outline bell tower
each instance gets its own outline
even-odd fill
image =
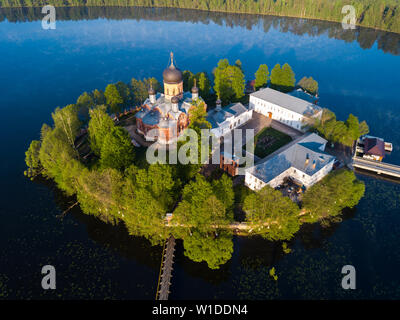
[[[183,75],[180,69],[175,66],[174,57],[173,53],[171,51],[170,56],[170,60],[169,65],[163,72],[164,91],[164,95],[167,100],[171,100],[171,98],[175,96],[181,99],[183,96]]]

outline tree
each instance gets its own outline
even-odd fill
[[[95,103],[91,95],[86,92],[84,92],[84,93],[80,95],[78,99],[76,104],[78,108],[78,111],[79,117],[85,121],[87,121],[89,113],[89,108],[93,107],[95,104]]]
[[[42,126],[41,146],[39,152],[39,159],[40,163],[43,168],[41,174],[46,177],[54,179],[59,188],[67,193],[67,195],[73,195],[76,191],[76,186],[75,179],[79,175],[77,172],[79,168],[80,162],[76,161],[77,157],[77,153],[68,142],[60,128],[56,127],[53,129],[46,125]],[[73,175],[77,173],[76,177]]]
[[[156,78],[152,77],[148,77],[150,78],[144,78],[143,81],[144,84],[147,89],[147,91],[150,87],[151,84],[153,88],[156,92],[160,92],[162,89],[162,88],[159,82]],[[147,93],[148,95],[148,92]]]
[[[349,131],[349,134],[353,141],[357,140],[359,138],[360,134],[360,126],[358,118],[353,115],[354,114],[349,114],[348,118],[346,122],[346,125]]]
[[[298,82],[298,86],[300,87],[305,91],[313,95],[316,95],[318,92],[318,82],[316,81],[311,77],[307,78],[308,77],[304,77]]]
[[[281,68],[280,64],[275,65],[271,72],[271,86],[276,89],[285,92],[289,92],[289,91],[293,90],[295,83],[295,75],[292,69],[289,64],[285,63],[282,68]]]
[[[214,232],[218,230],[218,228],[228,224],[230,220],[226,213],[225,206],[213,193],[213,189],[210,183],[206,181],[202,175],[197,174],[195,180],[185,185],[182,195],[182,200],[174,211],[173,222],[179,225],[183,225],[188,230],[193,229],[205,233]]]
[[[271,86],[275,88],[277,88],[282,85],[282,72],[280,64],[276,64],[272,70],[271,73]]]
[[[116,84],[117,89],[122,99],[122,104],[125,106],[129,105],[132,101],[132,93],[130,87],[125,83],[121,81],[118,81]]]
[[[94,101],[91,95],[86,92],[85,92],[79,96],[77,100],[77,105],[81,108],[86,107],[84,108],[89,108],[94,106]]]
[[[294,72],[288,63],[285,63],[282,68],[282,74],[283,80],[282,84],[284,91],[289,91],[293,90],[296,81]]]
[[[274,189],[268,186],[267,186],[257,192],[249,195],[245,199],[243,209],[246,213],[246,220],[250,225],[254,233],[258,234],[267,239],[275,241],[278,240],[288,240],[292,238],[295,233],[299,230],[300,224],[298,217],[299,209],[297,205],[291,201],[288,197],[284,197],[281,192]]]
[[[108,168],[104,170],[90,170],[85,167],[77,177],[77,185],[79,186],[77,189],[77,196],[81,209],[87,214],[93,215],[99,218],[103,221],[115,224],[123,218],[122,214],[123,210],[121,205],[122,203],[122,194],[123,178],[121,173],[114,169]]]
[[[199,72],[196,76],[197,81],[197,85],[199,89],[200,96],[204,98],[205,99],[209,97],[210,96],[211,84],[211,83],[206,73],[204,72]]]
[[[95,89],[92,94],[95,105],[104,105],[106,102],[105,97],[103,92],[97,89]]]
[[[194,78],[195,78],[194,74],[190,71],[189,70],[185,70],[182,72],[183,86],[183,90],[187,92],[188,91],[190,91],[193,86],[194,82]]]
[[[265,87],[266,86],[268,82],[269,74],[268,66],[265,64],[261,64],[255,74],[255,88],[257,89],[261,87]]]
[[[25,173],[28,177],[32,177],[36,175],[40,172],[41,168],[39,157],[39,154],[41,146],[41,142],[36,140],[33,140],[30,145],[28,149],[25,153],[25,162],[29,170],[25,171]]]
[[[131,92],[133,97],[133,101],[135,104],[142,105],[144,102],[148,97],[148,92],[151,84],[153,88],[156,92],[161,91],[161,87],[158,81],[153,77],[150,78],[146,78],[142,80],[138,80],[134,78],[131,79]]]
[[[185,237],[183,243],[184,249],[184,253],[187,257],[196,262],[200,262],[205,261],[210,269],[217,269],[231,259],[233,251],[233,247],[232,236],[227,232],[221,232],[215,237],[196,231],[190,236]]]
[[[369,133],[369,127],[367,123],[365,122],[367,121],[362,121],[361,123],[360,121],[359,128],[359,132],[360,136],[361,136],[365,135]]]
[[[341,121],[337,121],[334,113],[328,109],[324,109],[322,113],[321,119],[315,119],[309,124],[313,127],[322,135],[328,140],[332,142],[336,142],[351,147],[356,139],[357,140],[361,135],[368,133],[369,129],[367,123],[364,121],[359,124],[358,118],[351,114],[349,116],[346,122]]]
[[[91,150],[98,156],[100,156],[102,145],[103,147],[104,140],[107,135],[114,127],[114,123],[113,121],[106,112],[106,106],[102,105],[90,110],[89,112],[90,116],[90,120],[88,126],[89,139]]]
[[[332,172],[319,182],[308,189],[303,196],[302,207],[306,211],[306,215],[302,216],[303,221],[312,223],[323,219],[327,219],[339,215],[345,207],[352,208],[357,205],[359,201],[363,196],[365,191],[365,187],[364,183],[358,180],[355,175],[354,172],[347,169],[342,169],[337,171]]]
[[[144,236],[150,240],[153,244],[159,243],[168,236],[168,231],[165,227],[165,213],[171,212],[171,208],[176,199],[178,182],[173,174],[171,166],[167,165],[154,164],[149,166],[148,170],[144,169],[138,169],[132,165],[125,171],[126,178],[124,183],[123,192],[124,220],[127,226],[129,233],[133,235]]]
[[[75,150],[75,146],[74,142],[77,135],[81,126],[81,123],[78,118],[77,109],[76,105],[68,105],[63,108],[56,108],[52,115],[52,116],[57,133],[60,133],[60,138],[70,145],[72,149],[74,149],[77,155],[78,155],[77,151]]]
[[[239,67],[243,72],[242,65],[242,61],[241,63],[240,59],[237,59],[235,62],[235,66]]]
[[[151,164],[147,170],[143,169],[138,170],[136,175],[135,182],[137,187],[148,190],[152,195],[162,206],[166,210],[170,208],[176,198],[176,196],[174,192],[175,188],[179,183],[177,178],[173,176],[172,169],[170,165],[160,164]]]
[[[225,174],[223,174],[221,178],[217,180],[214,180],[212,184],[215,196],[224,204],[225,208],[228,212],[233,210],[234,202],[235,195],[233,189],[233,183],[231,179]]]
[[[123,170],[131,165],[133,161],[134,157],[134,148],[131,142],[129,134],[126,130],[120,127],[113,127],[109,133],[105,136],[101,150],[101,154],[100,163],[103,168],[113,168],[119,170]]]
[[[217,68],[214,69],[214,90],[219,98],[221,99],[224,104],[240,99],[244,96],[245,80],[244,75],[242,71],[238,66],[234,65],[230,65],[228,59],[223,59],[219,61]]]
[[[134,78],[131,79],[131,84],[134,100],[135,104],[142,105],[145,100],[148,96],[148,89],[143,82]]]
[[[203,101],[196,101],[192,103],[192,107],[189,110],[189,115],[190,123],[189,127],[193,129],[197,128],[202,129],[211,129],[211,124],[206,120],[207,114],[205,106],[205,105]]]
[[[104,95],[106,99],[106,103],[110,106],[112,112],[116,113],[120,111],[121,110],[121,106],[124,102],[115,84],[110,84],[106,87]]]

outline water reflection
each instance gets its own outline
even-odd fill
[[[130,235],[124,225],[120,224],[115,226],[104,222],[97,218],[83,213],[78,205],[74,207],[66,214],[86,227],[87,235],[98,244],[112,252],[116,252],[120,256],[127,259],[132,260],[158,271],[159,270],[162,248],[159,246],[152,246],[148,240],[142,237],[135,237]],[[76,200],[72,197],[66,197],[62,191],[58,189],[54,182],[41,178],[37,178],[33,182],[44,185],[53,191],[55,202],[61,213],[67,210]],[[67,219],[68,217],[63,218]]]
[[[283,250],[282,246],[282,242],[272,241],[266,240],[261,237],[250,237],[242,240],[240,251],[239,259],[242,266],[248,268],[256,270],[261,267],[271,267],[277,264],[286,254]],[[296,242],[299,242],[304,249],[309,250],[321,248],[326,244],[327,239],[334,235],[334,234],[342,222],[353,218],[356,213],[356,209],[345,209],[340,217],[341,219],[337,221],[331,221],[328,225],[322,226],[318,223],[310,224],[303,224],[298,232],[292,240],[287,242],[288,248],[292,249],[296,246]]]
[[[63,7],[57,9],[57,20],[81,20],[104,19],[122,20],[124,19],[160,21],[176,21],[208,24],[212,22],[218,25],[224,25],[232,28],[239,26],[250,30],[254,27],[262,24],[264,32],[268,32],[271,28],[275,28],[282,32],[289,32],[296,35],[307,35],[315,37],[325,34],[332,38],[342,40],[349,42],[357,41],[361,48],[365,49],[369,49],[373,47],[375,42],[380,50],[396,55],[400,55],[400,35],[398,34],[365,28],[358,28],[355,30],[344,30],[341,24],[324,21],[282,17],[239,14],[231,14],[183,9],[167,8],[120,7]],[[7,20],[11,22],[21,22],[41,20],[44,16],[41,12],[41,8],[2,8],[0,11],[0,21]]]

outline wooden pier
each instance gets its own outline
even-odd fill
[[[159,279],[157,287],[156,300],[168,300],[169,292],[170,294],[169,288],[171,284],[172,273],[173,267],[173,261],[175,249],[175,245],[176,243],[174,237],[170,236],[164,245],[162,256]]]
[[[353,157],[352,167],[357,168],[365,170],[374,172],[378,174],[382,174],[393,177],[400,178],[400,166],[372,160],[369,160],[357,156]]]

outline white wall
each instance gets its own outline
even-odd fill
[[[269,102],[263,100],[253,96],[250,96],[249,107],[254,110],[268,117],[270,111],[272,114],[272,119],[279,121],[298,130],[304,131],[300,128],[302,128],[304,116],[295,112]]]
[[[283,183],[285,177],[291,176],[304,184],[308,188],[323,178],[331,171],[333,167],[334,159],[315,174],[311,176],[299,170],[292,167],[283,172],[282,173],[266,183],[262,181],[248,172],[246,172],[245,179],[245,185],[251,189],[256,191],[261,189],[267,185],[267,184],[273,188],[274,188]]]
[[[218,128],[214,128],[210,131],[218,138],[224,135],[225,135],[232,130],[244,124],[248,121],[252,119],[252,116],[253,110],[249,110],[236,117],[233,116],[227,119],[222,123],[220,125]]]

